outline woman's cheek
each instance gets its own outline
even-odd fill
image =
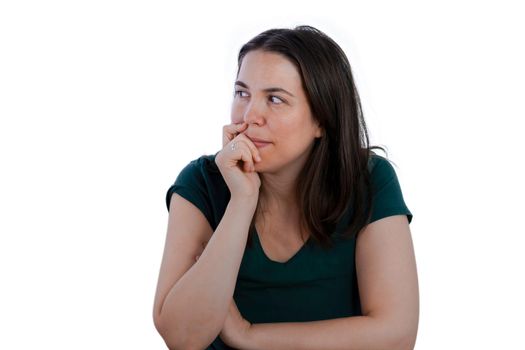
[[[235,113],[235,112],[231,114],[231,121],[233,124],[240,123],[244,121],[243,119],[244,119],[241,113]]]
[[[235,124],[236,123],[240,123],[244,121],[242,108],[239,106],[235,104],[235,101],[234,103],[231,110],[231,122]]]
[[[231,122],[234,124],[240,123],[243,122],[243,118],[241,117],[232,116],[231,118]]]

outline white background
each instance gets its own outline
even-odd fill
[[[237,1],[194,2],[156,1],[18,1],[0,3],[0,349],[164,349],[164,343],[153,326],[152,307],[168,219],[164,195],[182,167],[194,158],[220,150],[222,125],[228,123],[238,51],[244,42],[266,29],[307,24],[317,27],[337,41],[349,57],[362,100],[372,144],[386,146],[394,163],[406,202],[414,216],[411,226],[418,266],[421,304],[417,349],[525,349],[523,337],[523,241],[524,177],[522,150],[525,82],[524,15],[517,1],[345,1]]]

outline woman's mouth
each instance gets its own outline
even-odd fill
[[[270,142],[264,142],[256,141],[252,141],[254,145],[258,148],[262,148],[267,146],[271,144]]]
[[[262,148],[267,146],[271,144],[271,142],[265,141],[261,139],[255,138],[253,138],[245,134],[252,143],[258,148]]]

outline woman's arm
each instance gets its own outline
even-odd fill
[[[386,350],[406,350],[414,348],[418,328],[419,310],[418,279],[414,251],[408,221],[405,215],[395,215],[378,220],[368,225],[357,237],[356,256],[356,268],[363,316],[350,317],[308,322],[252,324],[243,349],[256,350],[262,349],[289,350],[334,350],[338,349],[353,350]]]
[[[224,215],[201,255],[199,260],[195,263],[195,246],[199,244],[196,240],[199,235],[193,236],[197,227],[203,226],[206,221],[202,213],[180,196],[173,194],[170,205],[170,217],[164,255],[156,297],[154,315],[155,326],[170,349],[201,349],[210,344],[219,334],[228,312],[245,246],[250,222],[256,207],[256,200],[231,198]]]

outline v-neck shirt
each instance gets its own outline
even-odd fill
[[[285,262],[272,261],[264,251],[258,234],[254,234],[251,248],[246,246],[237,278],[234,294],[234,299],[243,317],[251,323],[302,322],[361,315],[361,309],[355,265],[356,238],[346,239],[340,235],[350,221],[351,209],[347,211],[331,236],[333,245],[329,250],[323,248],[310,238],[303,245],[292,257]],[[202,155],[184,167],[166,193],[166,204],[169,211],[170,196],[175,192],[193,204],[201,211],[215,231],[223,216],[230,198],[230,192],[215,162],[215,155]],[[395,215],[406,215],[409,223],[412,221],[412,215],[405,202],[397,175],[393,167],[386,158],[372,153],[368,167],[371,177],[373,204],[370,223],[385,217]],[[207,349],[230,349],[218,336]]]

